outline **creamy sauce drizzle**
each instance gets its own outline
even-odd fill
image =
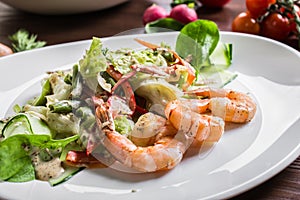
[[[37,153],[32,156],[32,160],[35,170],[37,180],[38,179],[43,181],[47,181],[52,178],[55,178],[61,175],[64,171],[63,167],[61,166],[61,162],[59,158],[54,158],[51,160],[46,162],[41,159],[38,153]]]

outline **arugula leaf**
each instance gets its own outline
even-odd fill
[[[180,33],[177,38],[176,45],[176,52],[182,57],[189,60],[191,64],[195,67],[196,71],[199,72],[203,64],[208,62],[209,57],[216,47],[219,41],[220,36],[219,35],[219,31],[217,25],[213,22],[209,20],[197,20],[186,25],[181,29]]]
[[[25,29],[21,29],[17,31],[17,32],[10,36],[8,38],[11,40],[14,53],[15,52],[19,52],[33,49],[42,47],[46,45],[46,42],[44,41],[36,41],[37,37],[37,35],[31,34],[26,30]]]
[[[57,140],[51,139],[49,135],[27,135],[27,137],[32,145],[44,149],[44,148],[53,149],[57,149],[65,147],[68,144],[78,139],[79,137],[79,135],[75,135],[62,139]]]

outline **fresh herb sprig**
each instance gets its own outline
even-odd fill
[[[42,47],[46,45],[46,42],[44,41],[38,41],[37,39],[37,35],[33,34],[30,34],[27,30],[23,29],[21,29],[17,31],[17,32],[10,36],[9,37],[12,43],[12,48],[14,52],[19,52],[33,49]]]

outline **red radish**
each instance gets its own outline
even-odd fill
[[[11,48],[1,43],[0,44],[0,57],[5,56],[11,54],[13,54],[13,52]]]
[[[192,8],[189,7],[185,4],[181,4],[176,6],[171,10],[169,17],[174,19],[184,24],[186,24],[193,21],[197,20],[198,18],[196,11]]]
[[[153,5],[147,8],[144,12],[143,17],[143,21],[144,25],[150,22],[155,21],[162,18],[166,18],[168,15],[167,11],[162,7],[155,4],[153,4]]]

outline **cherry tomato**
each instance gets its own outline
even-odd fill
[[[248,10],[252,16],[252,17],[257,18],[265,13],[269,5],[274,3],[277,1],[275,0],[246,0],[246,6]]]
[[[258,22],[253,18],[249,12],[242,12],[233,20],[232,27],[232,31],[237,32],[241,32],[245,33],[254,34],[258,35],[260,32],[260,26]]]
[[[216,7],[214,8],[222,7],[226,4],[230,2],[230,0],[199,0],[200,3],[204,6],[209,7],[213,7],[211,8]]]
[[[261,26],[261,34],[266,37],[281,41],[285,40],[288,36],[290,31],[290,24],[287,18],[278,13],[272,13],[269,15],[262,21]]]
[[[294,20],[295,18],[292,14],[288,14],[288,17],[290,21],[290,30],[291,32],[295,32],[296,33],[297,31],[296,24]],[[300,17],[300,10],[299,6],[295,5],[294,4],[294,8],[295,10],[297,15]]]

